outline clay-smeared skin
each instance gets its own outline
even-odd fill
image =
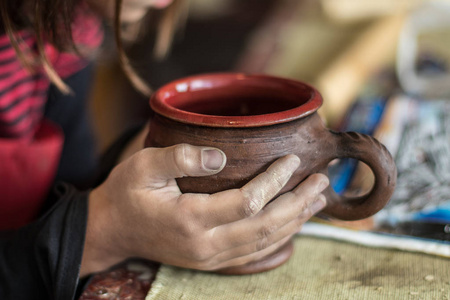
[[[371,168],[375,176],[375,184],[371,191],[366,195],[356,198],[347,198],[336,195],[331,187],[327,189],[327,206],[324,213],[332,217],[344,220],[354,220],[368,217],[379,211],[389,200],[394,190],[396,179],[396,169],[395,164],[388,150],[375,139],[369,136],[353,132],[343,133],[333,132],[325,128],[319,116],[315,113],[304,118],[281,124],[251,128],[216,128],[182,124],[157,115],[151,121],[149,134],[146,141],[146,146],[163,147],[184,143],[196,145],[216,147],[224,151],[227,156],[227,164],[223,171],[216,175],[199,178],[192,177],[178,179],[178,185],[183,192],[207,193],[213,193],[229,189],[239,188],[264,170],[279,157],[292,153],[298,155],[302,161],[301,167],[292,177],[281,193],[290,190],[311,174],[319,172],[327,174],[328,164],[335,158],[351,157],[363,161]]]

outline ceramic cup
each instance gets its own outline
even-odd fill
[[[181,143],[186,143],[199,146],[208,146],[220,148],[227,155],[227,164],[221,172],[212,176],[179,178],[177,182],[182,192],[195,193],[213,193],[229,189],[239,188],[263,171],[278,158],[291,153],[298,155],[301,160],[301,165],[280,193],[291,190],[310,174],[319,172],[327,174],[329,162],[337,158],[352,158],[362,161],[370,167],[375,177],[375,182],[372,188],[367,194],[353,198],[337,195],[330,186],[324,193],[327,199],[327,206],[322,213],[331,217],[344,220],[355,220],[369,217],[379,211],[389,200],[394,190],[396,179],[396,169],[394,161],[386,148],[375,139],[369,136],[352,132],[340,133],[327,129],[317,113],[322,103],[322,97],[316,89],[309,85],[298,81],[265,75],[255,75],[235,73],[221,73],[193,76],[174,81],[162,87],[154,93],[150,100],[150,105],[155,113],[151,120],[149,133],[145,142],[145,147],[165,147]]]

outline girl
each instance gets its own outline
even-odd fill
[[[0,236],[0,299],[73,299],[79,278],[108,268],[130,257],[138,257],[188,268],[212,270],[245,264],[262,258],[278,249],[298,231],[306,220],[326,205],[322,191],[328,184],[328,178],[319,174],[312,175],[294,190],[279,197],[267,205],[299,166],[300,158],[290,155],[279,159],[266,171],[240,189],[213,194],[181,194],[174,178],[185,176],[207,176],[221,171],[227,161],[221,150],[187,145],[181,145],[160,149],[153,148],[141,149],[145,130],[136,135],[124,137],[108,156],[111,170],[100,185],[93,184],[98,169],[93,145],[94,141],[85,106],[92,70],[91,63],[102,40],[101,16],[114,24],[119,56],[125,72],[137,89],[146,94],[151,91],[133,70],[122,49],[121,32],[127,32],[142,20],[149,9],[158,9],[163,14],[156,50],[160,55],[167,51],[176,21],[184,9],[184,1],[160,0],[3,0],[0,4],[1,19],[0,46],[0,228],[10,230]],[[123,151],[130,156],[113,168]],[[56,180],[65,182],[50,188]]]

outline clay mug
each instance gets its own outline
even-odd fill
[[[363,162],[371,168],[375,178],[374,186],[367,194],[353,198],[337,195],[331,187],[326,190],[327,206],[322,212],[331,217],[343,220],[355,220],[369,217],[384,207],[393,193],[396,181],[396,166],[388,150],[373,137],[353,132],[340,133],[327,129],[317,112],[322,103],[322,97],[315,88],[303,82],[272,76],[235,73],[219,73],[193,76],[177,80],[158,89],[150,99],[150,105],[155,114],[151,119],[149,133],[145,142],[145,147],[166,147],[181,143],[186,143],[199,146],[210,146],[220,148],[227,155],[227,164],[221,172],[215,175],[204,177],[185,177],[177,180],[180,190],[187,193],[213,193],[229,189],[239,188],[263,171],[278,158],[291,153],[298,155],[301,160],[301,165],[280,193],[291,190],[312,173],[327,173],[329,163],[336,158],[353,158]],[[274,267],[276,259],[273,257],[265,261],[265,268],[261,265],[239,270],[235,269],[228,273],[253,273]],[[278,264],[283,263],[290,255],[291,247],[287,246],[278,255]],[[284,260],[279,257],[284,250]]]

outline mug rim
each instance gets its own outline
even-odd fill
[[[234,127],[238,128],[267,126],[284,123],[305,117],[312,114],[318,110],[322,104],[322,97],[318,91],[312,86],[301,81],[275,76],[263,74],[254,74],[229,72],[227,73],[207,73],[189,76],[173,81],[159,88],[151,97],[149,101],[151,107],[154,112],[172,120],[188,124],[212,127]],[[204,85],[204,81],[226,82],[232,80],[252,80],[252,79],[276,81],[276,82],[308,89],[311,93],[310,98],[304,103],[294,108],[272,113],[244,116],[227,116],[209,115],[182,110],[175,107],[167,103],[167,99],[181,93],[198,90],[209,87]]]

